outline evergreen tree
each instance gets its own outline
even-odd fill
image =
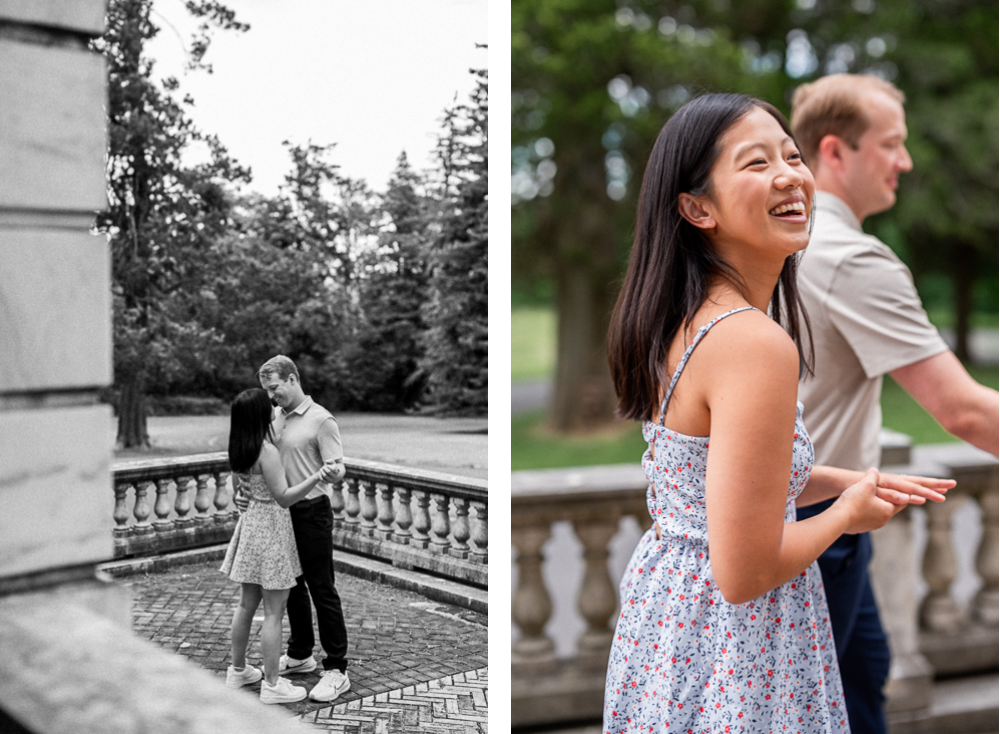
[[[422,310],[427,297],[428,271],[426,256],[429,205],[420,191],[422,186],[421,177],[411,168],[405,152],[400,155],[386,193],[382,198],[381,209],[386,219],[359,290],[360,308],[364,315],[364,324],[359,332],[356,361],[364,376],[364,385],[358,398],[371,410],[402,410],[412,407],[424,388],[424,373],[417,368],[421,356],[420,337],[425,328]]]
[[[438,153],[441,176],[439,229],[430,248],[430,294],[423,311],[427,329],[421,340],[424,353],[420,363],[428,381],[423,408],[428,412],[450,415],[483,415],[487,414],[488,324],[487,286],[488,266],[487,158],[488,142],[487,71],[476,69],[477,83],[469,103],[455,107],[446,114],[444,133],[439,140]]]

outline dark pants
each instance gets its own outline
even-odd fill
[[[303,575],[298,578],[296,586],[290,590],[287,606],[290,631],[287,653],[293,659],[304,659],[312,655],[315,644],[310,598],[315,608],[321,645],[326,654],[323,664],[325,670],[337,669],[344,673],[347,667],[348,638],[340,598],[334,584],[332,529],[332,514],[329,498],[321,497],[316,499],[301,501],[289,507]]]
[[[886,636],[881,626],[868,572],[868,565],[871,555],[871,540],[867,534],[841,536],[818,560],[829,608],[832,630],[836,646],[852,734],[886,734],[887,728],[883,712],[884,696],[882,690],[888,676],[891,658]],[[832,500],[798,510],[798,520],[810,517],[828,508]]]

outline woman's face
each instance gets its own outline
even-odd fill
[[[755,106],[728,130],[721,139],[720,151],[711,171],[709,193],[697,200],[709,217],[701,225],[723,256],[738,259],[741,253],[778,261],[806,247],[809,239],[808,224],[815,188],[813,176],[804,163],[796,145],[772,115]]]

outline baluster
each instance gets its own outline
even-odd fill
[[[450,544],[449,537],[450,531],[449,504],[450,498],[446,495],[437,494],[434,496],[436,507],[432,517],[431,526],[432,537],[431,544],[437,552],[446,553],[447,549]]]
[[[129,513],[126,504],[126,500],[130,484],[126,483],[116,483],[114,488],[115,502],[113,516],[116,526],[114,530],[116,534],[127,532],[127,524],[129,517]]]
[[[380,526],[375,532],[376,536],[383,540],[391,540],[393,535],[392,527],[395,517],[393,505],[393,486],[387,483],[378,485],[381,496],[381,502],[377,517]]]
[[[376,485],[373,481],[363,480],[358,482],[363,491],[363,497],[361,501],[361,532],[369,537],[374,534],[375,527],[375,520],[378,514],[378,510],[376,500]]]
[[[998,622],[998,604],[1000,597],[998,590],[998,556],[1000,556],[1000,534],[998,534],[998,495],[997,474],[995,468],[990,484],[977,498],[982,511],[982,524],[983,534],[976,558],[976,567],[983,584],[973,600],[972,607],[976,618],[986,624],[995,628]]]
[[[339,527],[343,524],[345,517],[344,513],[345,507],[345,502],[343,492],[344,480],[332,483],[331,502],[331,508],[333,515],[333,521],[334,527]]]
[[[188,527],[193,525],[193,519],[186,517],[191,508],[191,499],[189,493],[190,485],[193,479],[189,477],[178,477],[176,480],[176,494],[174,508],[177,518],[174,523],[175,527],[183,528]]]
[[[585,564],[584,579],[578,596],[578,608],[589,626],[578,640],[579,661],[584,664],[590,664],[605,667],[613,635],[608,623],[617,608],[616,593],[608,572],[608,543],[618,530],[617,518],[580,521],[574,521],[574,529],[584,548],[583,555]]]
[[[409,529],[413,523],[413,518],[411,510],[411,490],[406,487],[397,487],[396,491],[399,504],[399,508],[397,512],[396,521],[395,541],[401,544],[407,544],[411,538],[411,534]]]
[[[955,496],[945,503],[926,503],[924,507],[927,513],[927,541],[923,561],[923,574],[929,590],[921,605],[920,620],[925,629],[935,632],[954,632],[962,622],[962,616],[955,601],[950,594],[950,588],[956,574],[956,564],[951,541],[951,519],[958,502]]]
[[[212,518],[208,514],[209,509],[212,507],[213,501],[212,493],[210,492],[208,479],[210,475],[204,474],[200,474],[195,477],[196,487],[196,492],[194,502],[194,506],[197,513],[195,520],[198,525],[202,527],[206,526],[212,523]]]
[[[168,478],[155,479],[156,489],[156,498],[153,509],[157,519],[153,523],[154,528],[159,532],[164,532],[172,529],[172,524],[168,519],[171,509],[168,495],[172,480]]]
[[[488,506],[486,502],[472,501],[472,506],[476,512],[476,521],[472,526],[472,533],[471,538],[473,547],[470,553],[471,560],[482,563],[488,563]]]
[[[231,476],[229,472],[213,472],[215,483],[214,506],[216,510],[214,517],[215,522],[221,524],[227,523],[233,517],[239,516],[238,510],[234,507],[230,512],[229,508],[235,493],[237,478],[232,474],[233,490],[231,493],[227,487],[227,480]]]
[[[465,498],[460,498],[456,497],[453,501],[455,509],[456,516],[454,524],[452,528],[452,539],[451,554],[455,556],[463,559],[468,557],[469,547],[467,542],[470,536],[469,516],[469,500]]]
[[[512,648],[512,663],[520,665],[528,664],[536,669],[554,661],[554,644],[551,638],[544,633],[544,629],[551,615],[552,609],[550,596],[545,586],[541,571],[543,556],[540,550],[552,534],[549,525],[512,527],[512,544],[515,548],[518,573],[517,587],[512,598],[511,616],[521,635]]]
[[[422,490],[416,492],[417,509],[414,518],[413,531],[410,544],[423,549],[427,548],[429,543],[429,531],[431,527],[431,523],[429,511],[430,493],[426,491]]]
[[[134,485],[136,498],[133,510],[133,515],[136,519],[136,523],[133,527],[133,532],[142,534],[152,532],[152,527],[148,521],[150,510],[147,495],[149,489],[154,483],[147,481],[139,481]]]
[[[347,486],[347,496],[345,506],[345,528],[351,531],[357,531],[359,527],[360,504],[359,497],[359,479],[352,477],[344,480]]]

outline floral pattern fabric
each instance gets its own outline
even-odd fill
[[[790,581],[749,602],[737,605],[726,602],[713,578],[708,541],[705,501],[705,481],[709,438],[684,435],[663,427],[669,397],[693,349],[715,323],[746,308],[724,314],[700,329],[677,368],[662,404],[660,423],[645,422],[642,433],[649,446],[641,461],[650,484],[646,502],[663,535],[659,541],[653,527],[642,536],[620,584],[621,611],[615,631],[606,680],[604,723],[605,734],[624,732],[744,733],[849,734],[846,709],[821,576],[815,563]],[[813,462],[813,449],[802,422],[802,404],[798,405],[785,522],[795,522],[794,502],[808,480]]]
[[[250,500],[247,510],[241,515],[230,542],[221,570],[236,582],[257,584],[268,590],[287,589],[296,586],[296,579],[302,572],[289,511],[277,504],[267,486],[262,474],[233,474],[234,484],[239,482]]]

